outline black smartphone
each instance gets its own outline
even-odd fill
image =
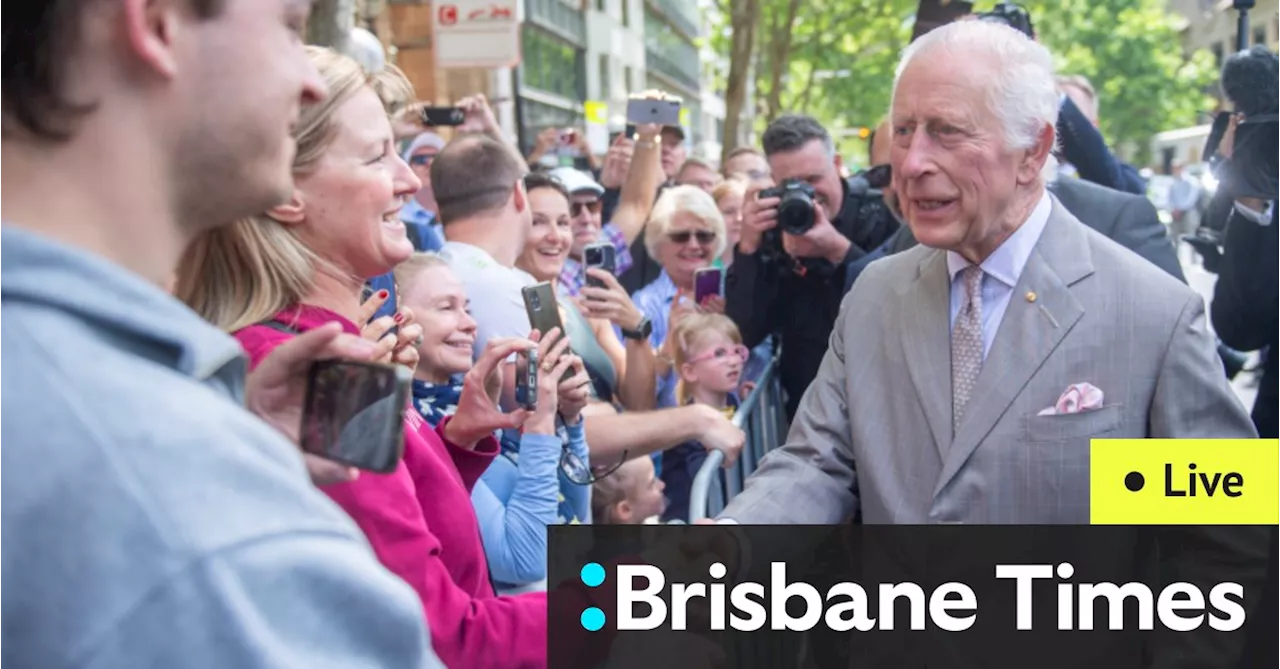
[[[538,354],[536,349],[517,354],[515,389],[515,400],[520,407],[532,411],[536,409],[537,403],[538,363]]]
[[[388,473],[394,470],[404,454],[404,414],[409,402],[412,374],[405,366],[331,360],[315,362],[310,369],[302,419],[300,444],[304,452],[376,473]]]
[[[521,289],[531,327],[544,335],[554,328],[559,328],[562,337],[567,336],[560,314],[554,290],[549,282],[543,282]],[[572,376],[572,370],[567,370],[561,380],[566,380]]]
[[[615,275],[616,269],[616,248],[610,243],[598,243],[586,246],[583,251],[584,266],[588,269],[597,268]],[[587,285],[603,289],[606,285],[601,281],[587,276],[586,281]]]
[[[431,126],[461,126],[465,121],[465,111],[458,107],[423,107],[421,117],[424,125]]]

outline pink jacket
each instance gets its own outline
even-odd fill
[[[509,597],[496,597],[488,578],[488,568],[469,492],[499,450],[496,440],[488,437],[470,451],[446,442],[443,435],[447,420],[433,431],[413,409],[406,407],[405,458],[393,474],[381,475],[364,472],[352,483],[329,486],[323,490],[352,517],[365,534],[382,564],[413,587],[420,596],[430,630],[433,649],[447,666],[468,669],[546,667],[548,602],[544,592]],[[274,320],[300,333],[330,321],[340,321],[347,332],[360,334],[355,324],[328,310],[304,305],[278,314]],[[260,324],[234,333],[256,366],[268,353],[292,335]]]

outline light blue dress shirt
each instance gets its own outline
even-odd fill
[[[1052,206],[1052,198],[1046,191],[1025,223],[1020,227],[981,263],[983,274],[981,285],[982,305],[983,357],[988,354],[1011,298],[1014,289],[1047,223]],[[962,281],[957,280],[959,273],[972,264],[954,251],[947,251],[947,262],[950,279],[950,326],[954,330],[955,321],[965,301],[965,289]]]

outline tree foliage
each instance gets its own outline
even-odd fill
[[[754,99],[742,101],[752,107],[758,131],[779,115],[788,112],[808,113],[832,129],[874,126],[888,110],[895,64],[911,33],[917,0],[754,0],[749,4],[760,14],[750,41],[738,36],[736,50],[732,18],[736,9],[741,27],[744,0],[719,0],[723,25],[714,27],[709,38],[713,48],[740,72],[749,69],[754,73]],[[1054,52],[1060,73],[1086,75],[1099,93],[1101,130],[1114,147],[1132,147],[1135,159],[1145,162],[1151,136],[1160,131],[1194,124],[1211,102],[1205,92],[1215,76],[1210,56],[1201,53],[1189,60],[1182,55],[1174,16],[1168,13],[1165,0],[1023,0],[1031,14],[1041,41]],[[866,147],[855,139],[841,146],[860,154]],[[977,2],[976,10],[987,11],[995,2]],[[750,68],[739,61],[750,56]]]
[[[1212,99],[1206,92],[1217,76],[1211,55],[1201,51],[1189,59],[1183,57],[1175,17],[1168,12],[1165,0],[1032,0],[1025,3],[1033,18],[1039,39],[1055,54],[1059,73],[1084,75],[1090,80],[1099,96],[1099,125],[1108,142],[1141,166],[1150,160],[1150,139],[1158,132],[1197,124],[1200,114],[1212,108]]]

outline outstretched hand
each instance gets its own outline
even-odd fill
[[[491,400],[487,391],[487,381],[498,367],[513,353],[535,349],[538,345],[531,340],[518,338],[492,339],[477,361],[464,377],[463,386],[455,414],[447,423],[444,430],[444,437],[456,446],[471,450],[484,438],[492,435],[495,431],[521,428],[530,413],[522,408],[506,414]]]

